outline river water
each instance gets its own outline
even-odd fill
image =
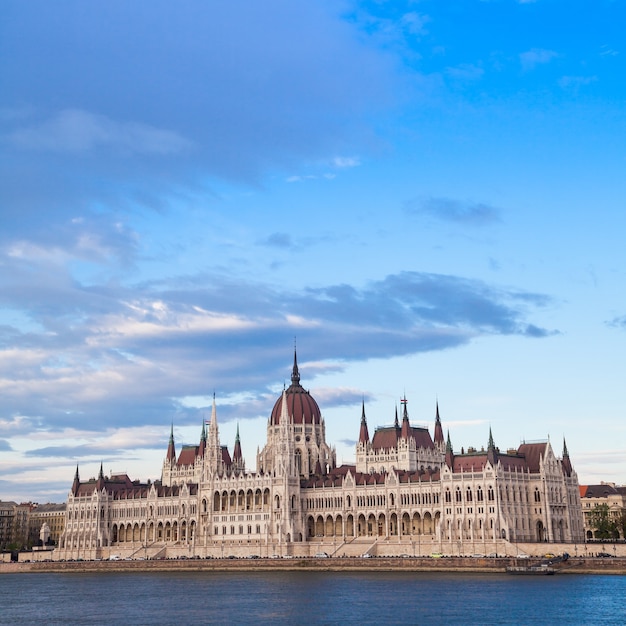
[[[563,624],[572,625],[626,624],[626,576],[592,575],[516,576],[501,574],[469,574],[390,572],[355,573],[315,572],[238,573],[230,572],[117,573],[34,573],[0,575],[0,624],[92,625],[249,624],[453,624],[457,625],[474,624]]]

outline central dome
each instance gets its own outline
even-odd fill
[[[294,363],[291,378],[291,384],[285,392],[287,403],[287,410],[289,415],[295,424],[321,424],[321,413],[318,405],[314,398],[300,384],[300,377],[297,364],[297,357],[294,350]],[[270,422],[273,425],[279,425],[282,412],[282,393],[274,405],[271,415]]]

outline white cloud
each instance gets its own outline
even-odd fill
[[[359,166],[361,164],[359,159],[355,157],[342,157],[338,156],[333,159],[333,165],[338,168],[350,168]]]
[[[590,85],[598,80],[596,76],[563,76],[558,82],[559,86],[565,89],[577,89],[580,87]]]
[[[537,48],[534,48],[530,50],[522,53],[519,56],[522,67],[525,71],[531,70],[538,65],[544,64],[548,63],[559,56],[555,51]]]

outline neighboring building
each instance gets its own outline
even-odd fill
[[[153,484],[130,480],[126,475],[103,476],[102,465],[97,479],[81,482],[77,468],[67,503],[65,529],[61,537],[58,558],[99,558],[114,553],[130,557],[153,558],[167,555],[222,556],[226,554],[309,554],[322,550],[337,555],[367,552],[380,554],[425,553],[435,550],[450,554],[513,552],[517,542],[583,542],[584,532],[578,481],[564,442],[562,458],[557,458],[549,442],[526,443],[503,454],[495,444],[490,430],[486,449],[454,452],[449,434],[445,440],[437,405],[433,438],[427,428],[410,425],[406,399],[402,399],[402,419],[396,413],[394,425],[378,428],[370,439],[364,405],[362,409],[355,465],[336,466],[336,452],[326,442],[324,420],[316,400],[302,387],[295,353],[290,385],[277,400],[268,420],[266,445],[257,454],[257,472],[246,471],[238,431],[232,455],[220,442],[215,397],[208,430],[203,423],[198,446],[184,446],[177,457],[172,429],[160,479]]]
[[[9,546],[21,549],[27,547],[28,537],[28,522],[30,511],[33,505],[29,503],[18,504],[11,501],[0,501],[0,549],[7,549]]]
[[[57,546],[65,525],[65,518],[66,504],[47,503],[42,505],[36,505],[30,512],[28,541],[30,545],[37,546],[40,541],[40,533],[43,523],[47,524],[50,532],[48,543]]]
[[[587,539],[594,539],[596,530],[591,520],[591,516],[598,505],[607,505],[608,509],[608,520],[619,536],[614,538],[625,539],[624,528],[624,519],[626,516],[626,487],[622,486],[616,486],[615,483],[608,483],[602,482],[598,485],[580,485],[580,493],[584,517],[585,529],[585,535]]]
[[[14,524],[16,503],[11,501],[0,501],[0,550],[5,550],[12,543],[13,537],[13,530]]]

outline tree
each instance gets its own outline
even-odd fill
[[[600,539],[611,539],[615,537],[616,530],[619,533],[615,523],[610,519],[609,512],[609,508],[608,504],[597,504],[590,513],[588,519],[589,525],[594,531],[594,537]]]
[[[622,538],[626,538],[626,510],[622,509],[619,513],[615,522],[616,529],[620,534]]]

